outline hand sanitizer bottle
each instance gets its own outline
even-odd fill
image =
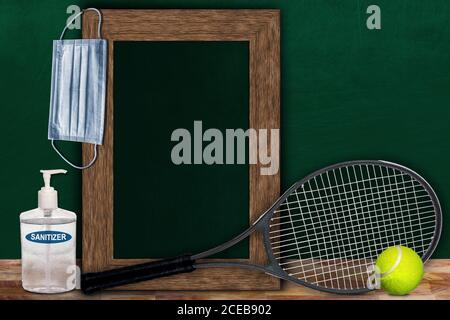
[[[22,286],[26,291],[41,293],[57,293],[69,291],[75,288],[76,268],[76,214],[72,212],[58,208],[58,200],[57,191],[50,184],[51,174],[66,173],[66,170],[42,170],[44,185],[38,193],[38,208],[20,214],[22,255]]]

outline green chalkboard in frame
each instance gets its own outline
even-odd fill
[[[231,238],[239,231],[248,228],[249,179],[247,164],[208,165],[193,156],[195,145],[204,147],[209,142],[202,142],[202,133],[209,128],[219,129],[224,134],[229,127],[248,129],[248,42],[222,41],[116,41],[114,45],[114,215],[114,259],[147,258],[166,258],[180,255],[186,252],[201,252]],[[172,160],[172,149],[180,142],[171,140],[172,135],[181,130],[189,134],[190,146],[185,152],[190,154],[190,164],[175,165]],[[249,259],[249,243],[244,241],[215,257]],[[226,158],[226,150],[222,149],[222,157]]]
[[[165,135],[169,145],[170,131],[177,127],[190,127],[195,116],[207,119],[206,125],[212,127],[248,127],[256,129],[278,129],[280,120],[279,81],[279,10],[102,10],[103,20],[102,35],[108,42],[108,63],[107,106],[104,144],[100,146],[96,165],[83,172],[83,272],[92,272],[141,262],[182,252],[184,245],[193,246],[192,250],[201,249],[210,244],[215,245],[229,237],[227,229],[239,227],[238,233],[268,208],[279,195],[280,187],[279,173],[272,175],[260,175],[260,164],[229,168],[204,168],[192,166],[168,172],[167,150],[163,143]],[[178,65],[180,76],[177,80],[153,84],[177,97],[176,90],[184,90],[185,102],[195,103],[195,95],[202,90],[186,77],[195,74],[195,69],[183,68],[179,61],[171,65],[168,59],[175,54],[190,54],[207,57],[206,50],[217,55],[221,52],[244,55],[241,63],[230,64],[229,68],[245,68],[244,72],[231,70],[216,78],[230,86],[245,85],[247,92],[237,89],[231,100],[240,105],[245,97],[247,110],[221,110],[221,104],[217,103],[215,108],[195,107],[190,110],[160,110],[148,113],[160,118],[160,123],[140,118],[139,104],[142,100],[142,108],[148,108],[149,100],[173,106],[178,104],[160,93],[150,96],[141,83],[124,79],[135,74],[142,78],[146,68],[153,68],[156,73]],[[261,289],[279,289],[279,281],[259,272],[237,269],[217,268],[129,285],[125,289],[177,290],[198,289],[248,290]],[[199,206],[196,197],[184,197],[186,212],[172,208],[171,213],[177,215],[178,219],[192,219],[193,215],[199,215],[197,220],[208,219],[207,214],[217,215],[196,234],[191,232],[196,224],[185,220],[191,233],[179,234],[173,243],[169,245],[170,229],[166,234],[160,230],[169,222],[163,207],[154,207],[144,223],[142,213],[148,211],[158,198],[170,200],[163,190],[178,182],[171,183],[166,175],[179,176],[186,180],[198,180],[198,192],[189,191],[193,196],[209,198],[202,201],[203,206]],[[225,255],[213,258],[262,264],[266,261],[261,234],[250,236],[247,247],[239,247]],[[83,24],[83,38],[96,38],[97,16],[86,12]],[[211,80],[200,82],[211,96],[224,94]],[[149,184],[139,178],[150,180],[154,167],[159,165],[161,176]],[[83,149],[83,162],[92,157],[92,148],[86,145]],[[223,229],[217,232],[205,231],[210,223],[219,223]],[[205,58],[196,62],[212,69],[214,60]],[[213,197],[215,189],[228,193],[216,202]],[[140,67],[138,62],[147,51],[149,60]],[[224,208],[242,209],[242,202],[246,202],[245,212],[233,212]],[[149,139],[154,139],[153,147],[163,155],[153,155]],[[212,177],[227,185],[217,189],[217,182],[207,181]],[[126,55],[135,60],[117,65]],[[153,59],[161,59],[157,67],[151,64]],[[145,233],[144,237],[136,236],[133,231]],[[236,204],[229,203],[232,197],[237,197]],[[163,124],[164,120],[171,120],[166,128]],[[223,63],[233,63],[232,56]],[[234,119],[235,123],[226,123],[227,119]],[[230,225],[223,225],[224,221],[231,221]],[[154,73],[147,76],[158,78]],[[232,220],[225,215],[234,215]],[[214,182],[216,187],[207,186]],[[152,222],[157,226],[148,226]]]

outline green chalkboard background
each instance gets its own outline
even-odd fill
[[[100,1],[50,0],[34,1],[0,0],[0,179],[0,258],[19,258],[20,254],[18,213],[36,206],[38,189],[42,184],[38,169],[47,168],[67,167],[52,150],[46,137],[49,99],[51,59],[51,41],[58,37],[67,18],[66,9],[68,5],[76,4],[83,8],[91,6],[102,8],[279,8],[281,12],[281,110],[281,124],[282,144],[281,172],[283,189],[312,170],[337,161],[362,158],[385,159],[401,163],[414,169],[426,177],[434,187],[442,203],[444,214],[443,236],[434,258],[450,258],[450,216],[446,213],[450,203],[450,124],[450,41],[450,2],[446,0],[376,0],[382,11],[382,30],[367,30],[366,25],[366,8],[374,1],[360,0],[339,1],[335,0],[218,0]],[[67,177],[56,177],[53,185],[60,191],[60,206],[81,213],[81,174],[71,168]],[[62,143],[62,147],[73,159],[80,160],[80,146]],[[77,32],[72,31],[71,36],[80,36]]]

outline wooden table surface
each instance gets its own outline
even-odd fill
[[[341,295],[325,293],[289,283],[283,282],[281,290],[277,291],[138,291],[107,291],[89,296],[83,294],[78,290],[62,294],[45,295],[28,293],[22,289],[20,279],[20,262],[16,260],[7,261],[2,260],[0,264],[0,300],[15,299],[22,299],[45,300],[51,299],[60,300],[72,300],[76,299],[89,300],[183,300],[198,299],[203,300],[252,299],[256,300],[273,299],[309,300],[313,299],[330,300],[352,299],[356,300],[405,299],[441,299],[450,300],[450,260],[435,259],[428,262],[425,267],[425,276],[418,288],[409,295],[400,297],[391,296],[380,290],[361,295]]]

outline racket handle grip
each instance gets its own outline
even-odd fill
[[[193,265],[194,263],[190,255],[177,256],[178,257],[161,260],[135,265],[128,266],[100,272],[85,273],[81,275],[81,290],[86,294],[90,294],[100,290],[117,286],[153,279],[181,273],[187,273],[192,271],[195,269]]]

